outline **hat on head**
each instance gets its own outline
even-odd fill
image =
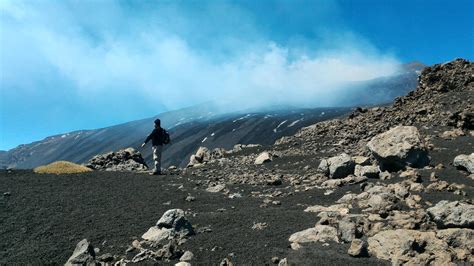
[[[156,119],[155,121],[154,119],[154,124],[158,126],[162,125],[161,124],[161,120],[160,119]]]

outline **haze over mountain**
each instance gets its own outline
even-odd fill
[[[168,112],[158,115],[164,126],[171,132],[172,144],[165,149],[164,166],[174,165],[185,166],[190,156],[201,146],[212,148],[219,147],[229,149],[236,144],[260,144],[269,145],[282,136],[292,135],[300,128],[341,115],[349,111],[354,105],[370,105],[391,102],[394,98],[405,94],[416,86],[416,80],[423,64],[408,64],[402,66],[398,75],[350,84],[350,88],[345,88],[352,93],[339,93],[342,107],[338,108],[310,108],[286,106],[270,106],[265,109],[259,108],[255,109],[233,110],[214,103],[208,103],[175,111]],[[84,163],[95,155],[129,147],[138,147],[152,128],[153,121],[156,116],[109,127],[92,130],[81,130],[48,137],[43,140],[20,146],[0,154],[0,166],[20,168],[31,168],[59,160],[65,160],[80,163]],[[151,150],[147,148],[142,150],[145,159],[151,165]]]
[[[467,35],[472,1],[459,1],[449,4],[437,2],[427,6],[420,1],[410,2],[409,8],[399,1],[388,4],[376,1],[364,1],[356,5],[350,1],[327,0],[267,1],[143,1],[14,1],[0,1],[1,46],[0,61],[0,102],[0,149],[5,150],[49,136],[80,129],[91,129],[123,123],[209,101],[240,109],[280,105],[312,107],[338,107],[358,98],[354,93],[348,98],[345,88],[356,88],[347,84],[396,74],[400,63],[416,59],[426,63],[448,61],[458,56],[469,58],[472,54],[472,39]],[[447,15],[452,17],[441,25],[431,26],[432,22]],[[443,51],[433,48],[433,43],[443,43]],[[405,20],[397,21],[402,14]]]

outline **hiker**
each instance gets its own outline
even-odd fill
[[[152,146],[154,165],[154,170],[149,175],[161,175],[161,161],[163,146],[163,144],[168,144],[170,141],[169,133],[161,127],[161,122],[159,118],[154,121],[154,128],[152,132],[148,136],[140,147],[144,147],[149,140],[152,140]]]

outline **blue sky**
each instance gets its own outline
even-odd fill
[[[324,106],[337,105],[337,96],[330,92],[345,82],[390,75],[396,72],[398,64],[415,60],[428,64],[440,63],[460,57],[472,60],[474,53],[474,0],[415,0],[405,1],[399,0],[267,1],[115,1],[97,0],[73,1],[18,1],[0,0],[0,149],[8,149],[52,135],[75,130],[97,128],[152,116],[162,112],[212,100],[224,103],[231,102],[239,106],[258,106],[268,104],[282,104]]]

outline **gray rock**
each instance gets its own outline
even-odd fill
[[[341,153],[343,154],[326,159],[322,159],[318,167],[318,170],[333,179],[342,178],[354,173],[355,162],[349,154]]]
[[[98,261],[105,262],[110,262],[114,260],[114,259],[113,255],[109,253],[107,253],[100,255],[97,259]]]
[[[205,190],[208,192],[213,193],[217,193],[223,191],[225,189],[225,185],[221,184],[218,184],[214,186],[210,186]]]
[[[79,265],[93,264],[95,261],[95,254],[93,246],[89,243],[87,239],[83,239],[77,244],[75,249],[72,255],[65,264],[66,265],[76,265],[81,264]]]
[[[378,166],[370,165],[363,166],[361,165],[357,165],[355,166],[354,175],[359,176],[365,176],[369,178],[379,178],[380,168],[379,170]]]
[[[382,170],[396,171],[405,168],[406,166],[415,167],[422,167],[427,165],[429,161],[427,150],[416,127],[410,126],[397,126],[381,134],[377,135],[370,140],[367,146],[380,165]]]
[[[324,175],[329,176],[329,165],[327,160],[326,159],[322,159],[318,167],[318,171],[319,171],[324,174]]]
[[[427,209],[427,211],[431,218],[437,225],[440,228],[460,227],[469,228],[474,228],[474,205],[472,204],[456,201],[451,202],[444,200],[439,202],[434,206]]]
[[[305,243],[321,241],[320,242],[332,241],[339,242],[336,228],[326,225],[316,225],[315,227],[311,228],[301,231],[295,233],[290,236],[289,241],[296,243]]]
[[[397,208],[396,204],[399,200],[394,194],[386,192],[382,192],[377,194],[371,195],[367,202],[372,211],[379,212],[389,211]]]
[[[182,261],[190,261],[194,258],[194,254],[190,251],[186,251],[180,258],[179,260]]]
[[[435,232],[423,232],[414,230],[399,229],[395,230],[388,230],[382,231],[368,238],[368,250],[370,254],[380,259],[391,261],[395,265],[401,265],[406,263],[409,265],[450,265],[453,257],[449,250],[447,243],[437,238]]]
[[[120,150],[116,152],[111,152],[94,156],[95,157],[91,158],[85,166],[95,170],[116,171],[147,171],[148,167],[140,152],[139,152],[132,148],[125,148],[127,149]]]
[[[366,165],[370,165],[370,159],[369,157],[361,156],[354,156],[352,157],[355,163],[359,165],[365,166]]]
[[[175,230],[176,231],[180,232],[184,232],[185,235],[189,235],[193,233],[194,232],[192,226],[189,222],[185,217],[185,212],[181,209],[171,209],[167,211],[163,214],[163,215],[158,221],[156,225],[160,228],[170,228]]]
[[[466,170],[470,173],[474,173],[474,153],[469,154],[471,155],[464,155],[464,154],[456,156],[453,163],[454,166],[461,169]]]
[[[175,266],[191,266],[192,264],[188,262],[181,261],[177,263],[176,262]]]
[[[226,151],[222,148],[216,148],[212,151],[205,147],[199,147],[195,154],[194,154],[190,156],[190,160],[187,166],[188,167],[194,167],[203,164],[215,161],[223,158],[226,153]]]
[[[347,219],[343,219],[339,222],[339,226],[338,227],[341,240],[345,242],[351,242],[356,236],[357,227],[355,223],[352,222]]]
[[[328,159],[329,169],[329,176],[332,178],[343,178],[351,174],[353,174],[355,166],[355,162],[353,161],[352,157],[347,154],[343,153],[339,155]]]
[[[254,162],[254,164],[259,165],[270,162],[273,160],[273,155],[268,152],[261,152],[257,157]]]
[[[367,243],[364,241],[360,239],[355,239],[353,240],[352,240],[348,253],[350,256],[357,257],[364,257],[368,255],[367,248]]]
[[[164,213],[162,217],[157,222],[156,226],[151,227],[147,232],[142,235],[143,239],[155,242],[159,242],[163,240],[172,239],[180,239],[185,237],[190,236],[195,234],[194,230],[190,222],[185,218],[185,214],[183,210],[179,209],[170,209]]]

